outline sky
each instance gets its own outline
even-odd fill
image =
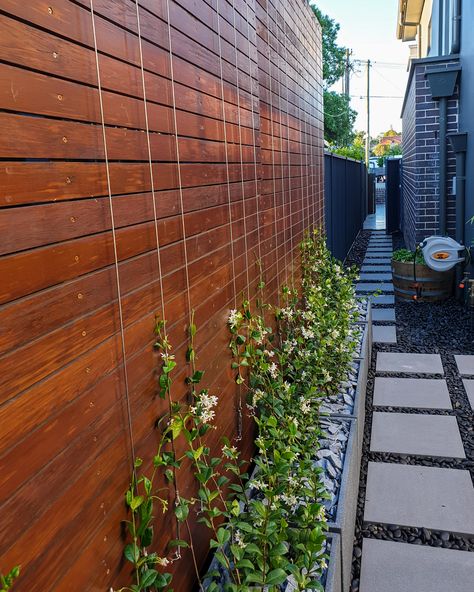
[[[352,59],[374,62],[370,75],[371,91],[371,129],[370,133],[372,137],[393,127],[397,131],[401,131],[401,121],[400,116],[408,74],[407,69],[409,51],[407,43],[403,43],[396,38],[396,31],[398,0],[313,0],[315,4],[326,14],[340,24],[338,40],[339,44],[347,47],[353,51]],[[366,65],[356,64],[356,70],[351,76],[350,87],[351,105],[358,113],[355,127],[356,131],[366,130]],[[342,82],[338,82],[333,89],[342,92]]]

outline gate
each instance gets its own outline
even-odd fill
[[[386,230],[387,234],[395,232],[400,229],[400,215],[401,209],[400,205],[401,197],[400,179],[401,159],[390,158],[386,160]]]

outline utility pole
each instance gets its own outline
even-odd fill
[[[366,140],[366,166],[369,167],[370,147],[370,70],[371,64],[370,60],[367,60],[367,117]]]
[[[349,98],[350,96],[350,58],[351,52],[347,47],[346,52],[346,56],[345,77],[345,83],[344,88],[346,97]]]

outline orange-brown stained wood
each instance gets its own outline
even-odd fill
[[[247,294],[254,303],[262,267],[266,299],[276,305],[281,284],[297,279],[298,244],[305,230],[323,223],[321,35],[307,3],[277,0],[217,3],[204,0],[138,0],[144,75],[142,79],[136,0],[94,0],[106,147],[104,143],[90,0],[32,1],[4,0],[0,17],[0,479],[0,571],[21,562],[23,572],[15,587],[18,591],[103,591],[130,583],[130,568],[123,559],[125,506],[122,498],[129,481],[132,454],[129,424],[132,428],[135,451],[149,464],[157,442],[156,420],[166,412],[167,403],[157,397],[157,354],[153,348],[155,315],[165,316],[178,363],[173,396],[184,401],[186,334],[190,307],[196,311],[198,363],[205,372],[203,385],[219,396],[217,428],[210,436],[210,446],[217,451],[223,434],[235,440],[242,420],[242,440],[236,441],[245,458],[252,456],[254,429],[251,419],[238,415],[240,394],[233,381],[228,344],[227,316]],[[155,551],[169,555],[168,542],[178,535],[172,509],[156,519]],[[174,590],[191,591],[196,579],[188,551],[172,566]],[[190,521],[199,566],[205,566],[209,535],[192,512]],[[197,486],[187,465],[177,480],[183,495],[193,495]],[[173,507],[173,487],[164,493]]]

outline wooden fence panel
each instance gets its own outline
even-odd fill
[[[0,0],[0,385],[0,571],[22,564],[16,591],[104,591],[129,583],[130,569],[123,559],[125,506],[123,495],[130,479],[132,450],[149,464],[158,439],[155,421],[166,412],[167,403],[158,398],[156,378],[159,359],[153,348],[155,315],[165,316],[180,370],[175,379],[173,398],[184,399],[186,331],[191,309],[195,309],[199,366],[206,371],[204,385],[219,397],[217,428],[211,435],[211,445],[217,448],[223,434],[231,437],[248,458],[252,451],[253,426],[233,380],[228,349],[227,314],[248,294],[254,299],[262,268],[268,301],[277,305],[280,285],[297,280],[298,245],[305,230],[324,225],[321,33],[307,1],[295,0]],[[168,488],[170,511],[156,518],[156,552],[166,556],[168,542],[179,535],[173,512],[174,488]],[[190,557],[186,554],[172,566],[174,590],[191,590],[196,580]],[[209,535],[198,526],[195,511],[190,518],[200,567],[206,563]],[[184,496],[191,496],[197,487],[191,472],[180,473],[178,487]]]

